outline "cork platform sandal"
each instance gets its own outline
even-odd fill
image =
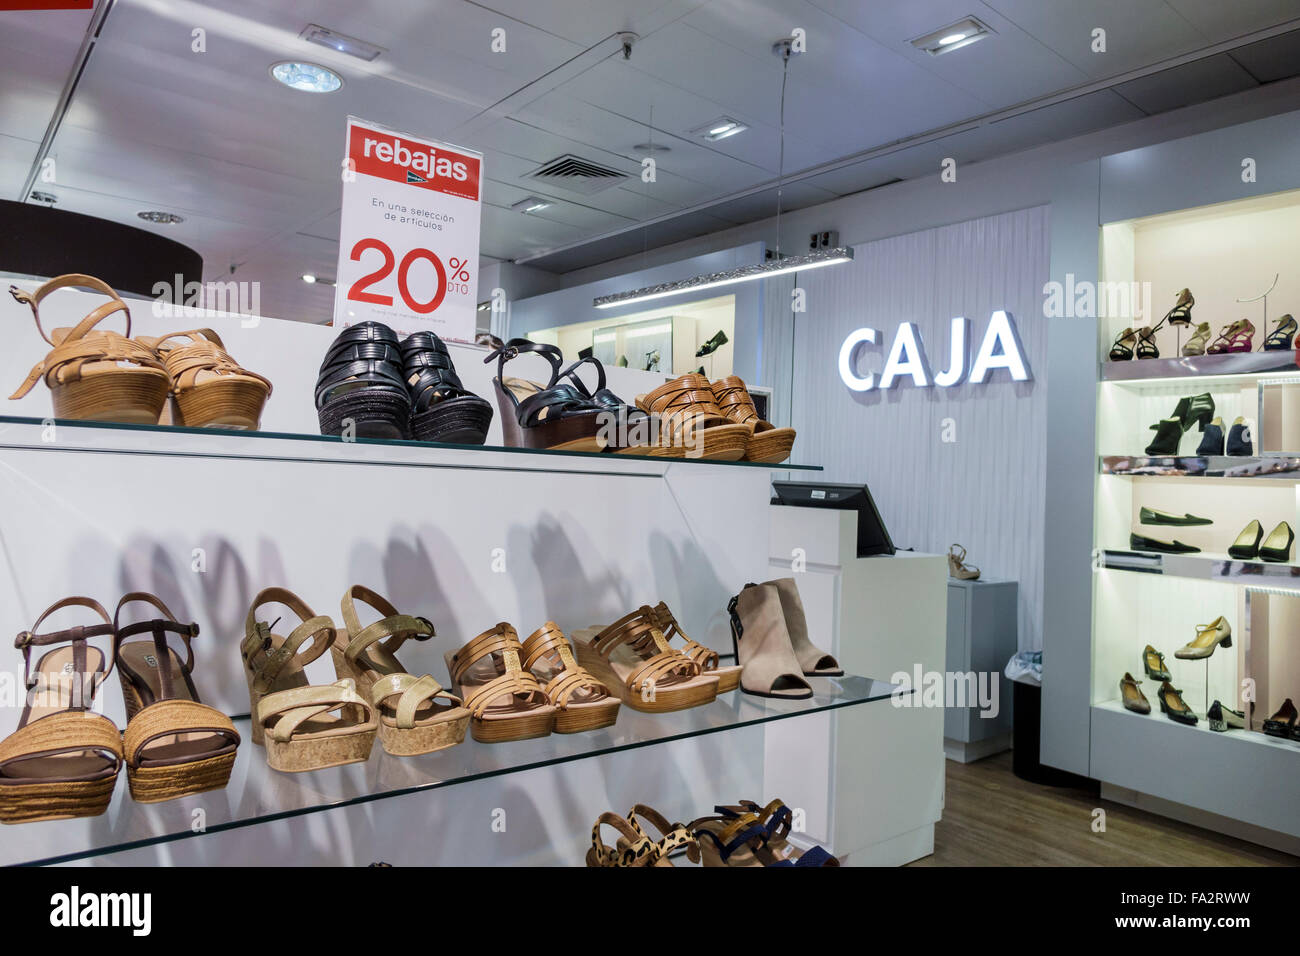
[[[685,642],[681,652],[699,664],[703,675],[718,677],[718,694],[733,691],[739,686],[743,667],[739,665],[719,666],[719,656],[717,652],[698,643],[684,633],[668,606],[662,600],[652,610],[652,616],[656,625],[670,644],[678,636]]]
[[[244,369],[226,352],[220,336],[213,330],[205,328],[173,333],[159,338],[140,337],[138,341],[156,351],[162,359],[170,379],[174,424],[189,427],[214,427],[244,430],[258,430],[263,409],[272,391],[271,381],[260,375]]]
[[[335,626],[329,616],[316,616],[302,600],[285,588],[271,587],[257,594],[246,618],[245,634],[240,647],[250,698],[252,742],[266,748],[268,766],[283,772],[309,771],[367,760],[378,732],[374,705],[357,693],[353,680],[344,678],[330,685],[309,685],[303,668],[329,650],[336,638]],[[282,604],[303,621],[286,638],[272,632],[278,618],[270,623],[258,620],[258,609],[267,604]]]
[[[122,736],[111,720],[90,710],[94,696],[113,666],[101,650],[87,643],[87,638],[113,635],[113,625],[106,611],[91,598],[71,597],[55,603],[38,618],[31,630],[19,633],[14,645],[23,652],[27,699],[16,730],[0,744],[0,822],[11,824],[104,814],[112,798],[122,760]],[[97,612],[103,623],[40,634],[40,625],[54,612],[73,605]],[[30,664],[31,647],[70,644],[49,650],[38,661],[33,675]]]
[[[602,629],[593,627],[574,632],[573,636],[579,662],[630,707],[639,711],[655,713],[670,712],[710,703],[717,697],[718,676],[701,674],[700,664],[670,647],[655,622],[653,611],[646,605]]]
[[[523,643],[523,667],[544,684],[544,693],[557,709],[554,732],[564,734],[595,730],[616,723],[620,702],[610,694],[608,688],[577,663],[567,639],[555,623],[548,621]]]
[[[743,380],[737,376],[732,375],[712,383],[711,388],[721,412],[731,421],[748,426],[753,430],[747,442],[744,460],[753,462],[776,463],[785,461],[790,455],[796,435],[794,428],[784,427],[779,428],[760,418],[751,396]]]
[[[734,422],[723,414],[706,377],[697,373],[690,373],[668,382],[646,394],[635,397],[636,404],[642,411],[658,417],[660,445],[685,448],[684,457],[726,461],[744,459],[752,431],[749,425]]]
[[[387,599],[365,586],[355,585],[342,597],[341,608],[346,631],[339,633],[331,652],[338,675],[354,679],[359,693],[371,701],[378,713],[378,737],[386,752],[402,756],[424,754],[455,746],[463,741],[471,718],[460,698],[445,691],[431,675],[413,676],[396,660],[395,651],[408,640],[424,641],[437,635],[431,622],[424,618],[401,614]],[[381,619],[362,626],[357,610],[358,601],[377,611]]]
[[[503,622],[477,636],[455,652],[446,652],[445,659],[454,689],[462,698],[471,714],[470,731],[475,740],[485,743],[496,743],[548,736],[554,727],[557,709],[551,704],[538,679],[522,667],[523,650],[514,627]]]
[[[124,596],[115,609],[113,655],[124,697],[128,721],[124,736],[124,753],[131,796],[138,802],[154,803],[227,786],[241,738],[228,716],[201,702],[192,678],[194,662],[191,640],[199,634],[198,624],[180,624],[162,601],[149,593],[135,592]],[[161,613],[160,617],[126,625],[121,624],[122,609],[133,603],[144,603]],[[187,655],[184,662],[168,644],[168,634],[180,635]],[[151,640],[130,640],[146,636]]]
[[[53,348],[10,398],[14,400],[25,397],[42,377],[51,390],[55,418],[117,422],[135,424],[158,424],[171,383],[163,363],[154,350],[130,338],[131,322],[128,306],[109,285],[94,277],[69,273],[47,281],[32,294],[11,285],[12,298],[31,307],[39,334]],[[110,300],[94,309],[72,329],[58,328],[46,336],[39,317],[39,305],[50,293],[63,288],[85,288],[108,296]],[[125,314],[125,334],[95,329],[97,323],[118,312]]]

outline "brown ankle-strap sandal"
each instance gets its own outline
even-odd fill
[[[356,584],[342,597],[342,610],[346,631],[338,634],[331,651],[338,675],[355,680],[358,692],[370,700],[378,712],[378,736],[386,752],[398,755],[415,755],[437,751],[463,742],[471,717],[460,698],[445,691],[431,675],[413,676],[399,663],[394,653],[407,640],[423,641],[435,636],[433,624],[424,618],[400,614],[388,600],[369,588]],[[381,619],[363,627],[357,613],[356,602],[364,603],[377,611]]]
[[[475,740],[486,743],[513,741],[547,736],[552,732],[556,719],[556,707],[552,705],[537,678],[522,667],[523,650],[514,627],[504,622],[479,635],[455,652],[447,652],[445,658],[454,689],[463,699],[471,715],[470,732]]]
[[[249,689],[253,743],[266,747],[267,763],[273,769],[285,772],[308,771],[368,760],[377,732],[376,711],[371,702],[357,693],[354,681],[345,677],[330,685],[310,685],[303,668],[329,650],[336,639],[335,625],[327,615],[316,616],[302,600],[285,588],[271,587],[257,594],[246,618],[245,635],[240,648]],[[281,604],[303,621],[286,637],[272,632],[279,618],[269,623],[259,620],[259,610],[266,604]]]
[[[700,863],[700,847],[698,841],[686,825],[678,822],[670,822],[656,810],[643,804],[636,804],[627,815],[626,821],[637,834],[650,842],[652,861],[649,865],[660,867],[671,867],[670,855],[677,850],[685,850],[688,859],[694,863]],[[616,847],[621,850],[630,845],[625,836],[621,836]],[[660,834],[660,838],[656,840],[643,824],[647,824]]]
[[[658,417],[659,445],[682,449],[685,457],[736,462],[744,457],[751,433],[750,426],[737,423],[726,417],[718,406],[707,379],[699,373],[690,373],[668,382],[646,394],[635,397],[637,408]]]
[[[794,428],[784,427],[779,428],[760,418],[751,396],[743,380],[737,376],[732,375],[712,383],[711,388],[721,412],[731,421],[751,427],[752,433],[747,443],[744,459],[748,461],[767,463],[781,463],[789,457],[796,434]]]
[[[579,662],[629,706],[638,711],[658,713],[675,711],[709,703],[715,699],[718,691],[718,676],[701,674],[701,664],[669,646],[649,606],[643,606],[605,628],[588,628],[574,632],[573,636]]]
[[[113,656],[123,691],[128,721],[124,736],[124,753],[131,796],[138,802],[159,802],[227,786],[241,738],[227,715],[201,702],[192,678],[194,661],[191,640],[199,634],[198,624],[181,625],[161,600],[149,593],[137,592],[125,595],[118,604],[114,618]],[[122,609],[132,603],[147,603],[163,616],[127,625],[121,624]],[[184,662],[168,644],[168,634],[180,635],[187,653]],[[151,640],[129,640],[147,635]]]
[[[41,337],[53,347],[42,362],[37,365],[10,399],[22,399],[42,377],[50,387],[55,418],[120,422],[135,424],[158,424],[169,390],[169,379],[162,361],[153,349],[130,338],[131,324],[129,308],[111,287],[97,278],[79,274],[68,274],[47,281],[32,294],[11,285],[10,292],[15,300],[30,307]],[[72,287],[88,289],[110,297],[110,301],[94,309],[72,329],[58,328],[47,336],[40,322],[39,305],[52,291]],[[126,335],[94,328],[100,321],[118,312],[125,314]]]
[[[40,615],[30,631],[19,633],[14,645],[23,652],[26,702],[15,731],[0,743],[0,823],[19,823],[103,814],[111,801],[122,759],[122,736],[111,720],[90,710],[95,694],[113,667],[110,658],[87,641],[93,637],[110,637],[115,629],[106,611],[94,599],[72,596],[57,602]],[[63,608],[74,606],[91,609],[102,619],[101,623],[42,634],[38,630],[48,616]],[[30,657],[32,648],[66,644],[43,653],[32,673]]]
[[[523,667],[544,683],[544,693],[557,709],[554,733],[573,733],[594,730],[616,723],[620,701],[610,693],[608,688],[577,663],[567,639],[555,623],[548,621],[523,642]]]
[[[667,605],[661,601],[652,610],[653,620],[666,639],[670,643],[679,636],[684,642],[681,652],[699,664],[703,675],[718,677],[718,693],[730,692],[738,688],[743,668],[739,665],[719,666],[719,656],[717,652],[694,641],[683,631]]]
[[[173,333],[157,338],[140,337],[138,341],[155,350],[162,359],[169,377],[173,406],[173,423],[180,426],[257,430],[262,410],[272,391],[271,382],[264,377],[241,367],[225,350],[222,340],[215,331],[205,328]]]

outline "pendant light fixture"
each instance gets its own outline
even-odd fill
[[[790,58],[800,52],[794,48],[794,38],[785,38],[774,43],[773,52],[782,58],[783,72],[779,114],[780,122],[780,145],[777,190],[776,226],[777,236],[775,255],[768,261],[721,272],[699,275],[689,278],[598,297],[592,301],[596,309],[607,309],[674,296],[688,292],[714,288],[847,262],[853,260],[853,250],[848,247],[818,250],[805,255],[784,257],[780,253],[784,165],[784,113],[786,84]]]

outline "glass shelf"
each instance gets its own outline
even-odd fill
[[[1119,456],[1101,456],[1099,469],[1103,475],[1126,477],[1260,479],[1300,481],[1300,458],[1285,456],[1246,457],[1242,456],[1175,457]]]
[[[1136,385],[1213,377],[1221,377],[1234,380],[1256,376],[1273,376],[1284,373],[1300,374],[1294,350],[1240,353],[1111,362],[1104,359],[1101,365],[1101,381]]]
[[[1128,550],[1104,549],[1101,554],[1100,566],[1108,569],[1175,576],[1291,592],[1300,592],[1300,564],[1281,563],[1234,559],[1223,553],[1202,552],[1187,554],[1166,554]]]
[[[661,476],[672,468],[744,468],[771,471],[823,471],[819,465],[738,461],[732,462],[687,458],[470,445],[360,438],[346,441],[336,436],[154,425],[0,416],[0,447],[111,453],[132,453],[182,457],[304,461],[442,468],[478,468],[507,471]]]
[[[132,802],[125,779],[119,779],[111,806],[103,816],[7,826],[0,848],[0,864],[52,864],[144,847],[316,812],[390,798],[518,772],[888,699],[896,691],[895,685],[863,677],[847,676],[840,678],[810,678],[815,696],[800,701],[749,696],[736,689],[707,705],[667,714],[644,714],[622,706],[616,725],[598,731],[498,744],[479,744],[467,736],[462,744],[437,753],[413,757],[393,757],[377,743],[368,762],[304,773],[281,773],[268,768],[262,748],[252,745],[247,718],[235,720],[242,739],[228,788],[156,804]],[[203,834],[191,830],[198,809],[206,818]]]

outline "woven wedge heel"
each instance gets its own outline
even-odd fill
[[[258,430],[262,411],[272,391],[272,384],[265,377],[242,368],[225,350],[222,340],[215,331],[206,328],[173,333],[157,338],[140,337],[139,341],[158,352],[170,377],[174,424],[189,427],[214,427],[243,430]]]
[[[712,383],[711,388],[721,412],[732,422],[748,426],[753,430],[747,442],[744,460],[765,463],[777,463],[785,461],[790,455],[796,435],[794,428],[774,426],[760,417],[746,385],[742,379],[733,375]]]
[[[719,653],[696,642],[685,633],[667,605],[661,601],[652,610],[653,620],[669,644],[679,636],[685,644],[680,651],[699,664],[703,676],[716,676],[718,680],[718,693],[734,691],[739,685],[743,668],[739,665],[720,666]]]
[[[753,430],[749,425],[737,423],[723,414],[707,379],[699,373],[691,373],[670,381],[646,394],[636,397],[636,407],[658,419],[659,444],[684,449],[684,457],[724,461],[737,461],[745,457]]]

